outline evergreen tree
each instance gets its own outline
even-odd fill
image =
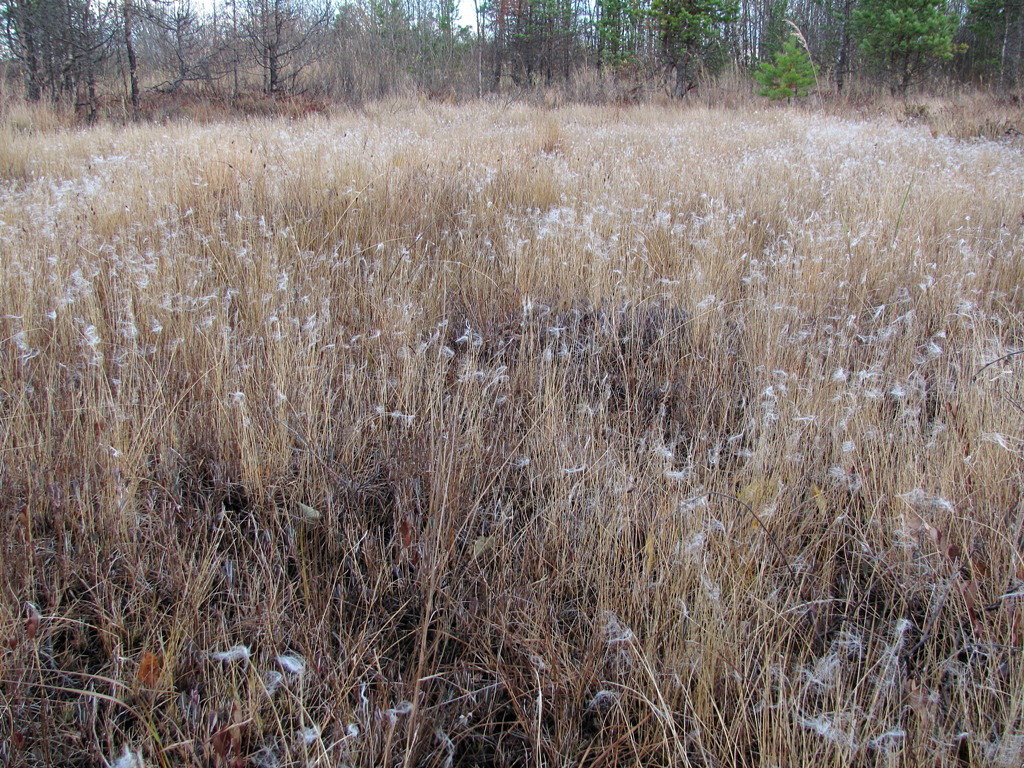
[[[637,54],[637,41],[642,22],[643,12],[639,0],[596,0],[595,7],[597,12],[594,21],[594,29],[600,63],[614,66],[630,62]]]
[[[967,39],[966,56],[976,74],[996,74],[997,82],[1002,86],[1010,86],[1024,80],[1024,0],[969,0],[966,22]]]
[[[773,61],[763,61],[753,76],[762,87],[757,93],[773,100],[799,98],[807,95],[816,82],[816,78],[813,64],[807,52],[800,43],[796,34],[791,34],[789,38],[775,55]]]
[[[666,65],[675,71],[675,82],[673,94],[676,98],[682,97],[695,86],[695,65],[698,55],[720,36],[721,26],[736,19],[738,8],[737,0],[653,0],[649,12],[660,39],[662,58]]]
[[[911,82],[935,60],[951,58],[953,49],[952,40],[956,25],[954,17],[948,12],[946,0],[862,0],[860,8],[854,11],[853,20],[859,36],[862,51],[888,76],[893,94],[905,95]]]

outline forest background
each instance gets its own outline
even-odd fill
[[[902,99],[919,87],[935,92],[979,86],[1011,97],[1024,79],[1024,2],[1020,0],[537,0],[433,0],[53,0],[0,0],[0,49],[6,93],[60,106],[83,121],[101,117],[174,116],[202,104],[225,104],[247,111],[316,110],[332,103],[359,104],[388,97],[418,95],[450,101],[499,94],[504,98],[542,93],[563,101],[599,103],[694,97],[714,85],[731,93],[754,93],[756,68],[776,55],[795,32],[815,67],[819,98],[887,91]]]

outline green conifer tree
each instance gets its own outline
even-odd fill
[[[889,79],[893,93],[905,96],[910,84],[935,60],[951,58],[953,50],[952,40],[957,24],[949,11],[946,0],[863,0],[853,14],[853,22],[860,38],[860,46],[869,59],[882,69]]]
[[[615,67],[631,61],[636,55],[638,32],[641,28],[644,10],[641,0],[596,0],[595,6],[597,13],[594,25],[600,62]]]
[[[738,0],[651,0],[648,14],[654,25],[661,42],[661,55],[664,61],[675,73],[674,96],[678,98],[683,96],[695,86],[696,65],[700,52],[719,36],[725,24],[734,20],[738,13]]]
[[[813,64],[808,53],[801,44],[796,34],[791,34],[789,38],[775,55],[773,61],[766,60],[761,63],[754,76],[758,83],[762,86],[758,93],[773,100],[801,98],[807,95],[816,82],[816,78]]]

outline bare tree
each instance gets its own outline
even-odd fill
[[[155,32],[154,51],[152,65],[155,69],[169,75],[153,89],[161,93],[173,93],[187,83],[200,83],[208,85],[230,73],[233,68],[234,53],[230,36],[217,35],[218,19],[215,13],[210,19],[204,19],[197,13],[190,0],[182,0],[172,5],[162,7],[150,19]]]
[[[109,54],[109,45],[114,29],[110,4],[86,0],[0,0],[0,18],[3,22],[7,47],[24,68],[27,99],[35,101],[47,94],[52,100],[71,99],[91,116],[95,113],[98,69]]]
[[[331,15],[331,6],[324,0],[302,4],[296,0],[246,0],[241,20],[241,31],[255,63],[262,73],[264,94],[275,96],[284,92],[286,82],[293,88],[301,71],[320,55]]]
[[[122,31],[128,67],[129,83],[129,92],[130,102],[134,111],[138,111],[140,107],[138,64],[133,36],[135,18],[138,12],[134,0],[121,0]]]

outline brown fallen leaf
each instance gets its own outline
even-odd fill
[[[404,515],[401,518],[399,525],[399,531],[403,550],[407,550],[412,546],[414,532],[412,524],[408,517]]]
[[[908,509],[903,512],[904,522],[904,528],[908,534],[917,538],[921,541],[930,540],[938,547],[942,537],[940,531],[934,526],[921,514],[913,509]]]
[[[939,699],[938,693],[933,691],[916,679],[908,678],[904,685],[907,704],[912,712],[916,715],[924,731],[929,731],[936,716]]]
[[[960,597],[965,607],[973,629],[976,635],[980,637],[986,636],[987,630],[985,621],[984,602],[982,598],[982,588],[976,579],[969,579],[957,578],[954,583],[955,590]]]
[[[232,705],[231,714],[231,724],[229,729],[230,737],[231,750],[233,757],[231,762],[232,768],[244,768],[245,760],[242,751],[242,728],[246,722],[243,720],[241,708],[236,700]]]
[[[307,522],[315,522],[320,520],[322,516],[321,512],[315,508],[304,503],[299,503],[298,507],[299,509],[301,519]]]
[[[143,652],[136,678],[141,684],[147,687],[154,687],[158,680],[162,671],[163,663],[161,656],[150,651]]]
[[[474,560],[493,549],[495,542],[495,538],[492,536],[481,536],[474,540],[472,547],[472,556]]]
[[[26,602],[25,606],[27,617],[25,623],[25,632],[28,639],[32,641],[36,637],[41,619],[39,609],[31,602]]]

